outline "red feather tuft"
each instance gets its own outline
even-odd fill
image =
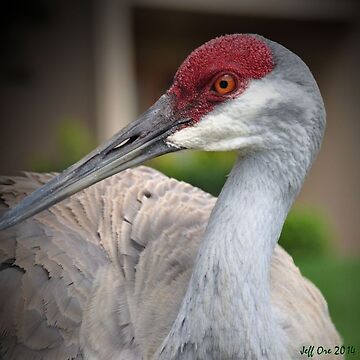
[[[211,96],[211,92],[208,84],[213,80],[214,76],[220,73],[231,72],[236,74],[239,80],[238,89],[235,94],[236,96],[245,90],[250,80],[262,78],[274,68],[273,60],[270,48],[262,41],[258,38],[252,35],[232,34],[234,35],[227,35],[213,39],[198,48],[190,54],[179,68],[175,76],[173,86],[169,89],[169,93],[176,96],[176,111],[181,112],[183,116],[191,117],[194,122],[199,121],[201,117],[213,109],[215,104],[227,99],[229,97],[217,97]]]

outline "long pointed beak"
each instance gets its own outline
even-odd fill
[[[126,127],[105,143],[51,180],[46,184],[29,195],[13,208],[9,209],[0,220],[0,230],[14,225],[30,217],[93,184],[112,175],[128,168],[139,164],[147,160],[163,154],[179,150],[179,148],[169,146],[166,142],[167,137],[179,127],[188,122],[190,119],[176,119],[172,106],[172,99],[168,94],[164,95],[138,119]]]

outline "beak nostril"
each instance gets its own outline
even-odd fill
[[[120,148],[128,144],[130,144],[134,142],[139,136],[140,135],[134,135],[136,136],[132,136],[126,139],[112,148],[112,150],[115,150]]]
[[[106,154],[107,155],[108,155],[116,151],[117,151],[127,145],[129,145],[136,141],[140,136],[140,134],[138,135],[131,136],[122,141],[122,142],[111,148],[110,148]]]

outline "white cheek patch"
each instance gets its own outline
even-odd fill
[[[219,105],[197,123],[193,126],[182,129],[168,137],[167,142],[169,145],[193,149],[197,149],[221,151],[240,149],[251,144],[255,141],[259,141],[259,137],[254,135],[256,132],[256,120],[258,115],[266,104],[270,102],[280,102],[282,98],[281,94],[276,90],[271,81],[264,79],[259,80],[253,80],[245,92],[235,99],[231,99]]]

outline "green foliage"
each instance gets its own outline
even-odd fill
[[[49,154],[39,154],[33,155],[30,164],[31,169],[38,172],[61,171],[77,161],[85,155],[95,147],[95,142],[90,133],[89,129],[80,122],[75,120],[66,119],[66,120],[61,121],[58,127],[56,137],[56,155],[52,156]]]
[[[317,258],[331,254],[331,237],[328,223],[321,213],[311,210],[294,208],[289,214],[286,220],[278,243],[285,248],[292,256],[296,262],[299,259],[315,257]]]
[[[345,357],[348,359],[360,359],[360,285],[359,281],[360,275],[360,258],[346,259],[330,257],[324,257],[319,259],[311,258],[303,259],[297,263],[303,275],[311,280],[320,290],[324,296],[328,304],[331,317],[346,346],[353,346],[357,349],[355,355],[351,354]]]
[[[217,196],[223,186],[235,160],[236,156],[235,152],[207,152],[193,151],[191,152],[183,152],[171,154],[152,160],[147,164],[169,176],[189,183],[204,190],[215,196]]]

